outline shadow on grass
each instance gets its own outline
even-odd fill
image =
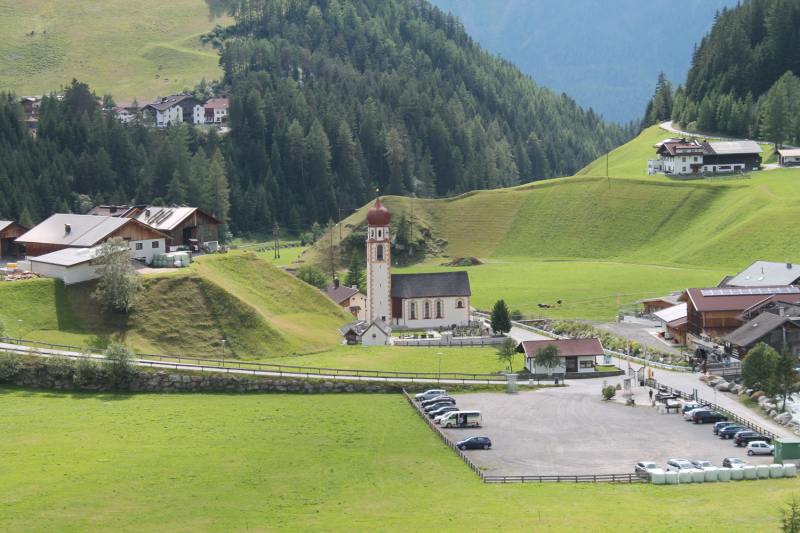
[[[122,401],[131,399],[136,393],[115,391],[65,390],[38,389],[10,384],[0,384],[0,398],[12,394],[17,397],[28,398],[46,398],[61,399],[66,398],[76,400],[89,400],[93,399],[107,401]]]

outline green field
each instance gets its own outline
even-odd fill
[[[141,352],[161,354],[219,358],[221,354],[221,339],[226,338],[228,354],[244,359],[259,359],[296,353],[306,353],[330,349],[342,342],[337,329],[349,319],[348,315],[316,289],[294,278],[253,253],[206,256],[196,261],[191,268],[164,274],[147,275],[142,278],[145,290],[141,299],[129,314],[102,312],[96,302],[90,298],[95,285],[93,281],[64,287],[60,280],[44,279],[0,284],[0,317],[6,323],[9,335],[18,336],[17,319],[22,319],[22,336],[28,340],[102,348],[110,342],[122,342]]]
[[[73,78],[86,82],[99,94],[112,93],[116,100],[129,100],[136,96],[142,101],[181,91],[184,87],[192,87],[205,76],[209,80],[221,78],[218,52],[210,45],[203,45],[198,37],[218,24],[225,26],[232,22],[227,13],[229,2],[225,0],[173,0],[169,2],[107,0],[101,5],[89,0],[76,0],[68,2],[1,2],[0,8],[0,90],[10,90],[20,94],[45,94],[69,84]]]
[[[552,531],[745,532],[778,530],[779,508],[800,486],[796,479],[677,486],[562,484],[486,485],[437,437],[399,395],[300,396],[296,395],[147,395],[59,393],[18,389],[0,386],[0,477],[0,530],[10,533],[37,531],[81,532],[200,531]]]

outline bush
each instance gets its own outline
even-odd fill
[[[99,363],[87,353],[86,353],[76,360],[74,368],[74,376],[73,381],[75,385],[80,386],[93,382],[99,377],[101,371]]]
[[[123,383],[128,381],[136,371],[136,366],[133,361],[134,358],[132,350],[123,344],[112,343],[104,351],[105,360],[103,365],[107,373],[112,380],[118,384]]]
[[[74,370],[75,364],[71,358],[62,354],[57,354],[49,357],[47,363],[48,371],[52,376],[61,378],[70,376]]]
[[[1,317],[0,319],[0,337],[5,337],[7,336],[6,331],[6,325],[3,319]]]
[[[18,353],[9,351],[0,352],[0,381],[12,381],[15,376],[23,369],[23,363]]]
[[[607,386],[606,388],[602,389],[603,398],[607,401],[612,399],[615,395],[616,394],[616,390],[614,386]]]

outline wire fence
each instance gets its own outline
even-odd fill
[[[645,381],[650,387],[684,399],[694,401],[700,405],[711,409],[715,411],[727,415],[728,419],[771,439],[777,438],[778,436],[758,425],[720,406],[708,401],[694,398],[694,395],[678,390],[668,386],[659,384],[655,379],[650,378]]]

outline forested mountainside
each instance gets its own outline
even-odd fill
[[[714,25],[695,50],[685,84],[675,89],[663,77],[659,78],[655,94],[646,111],[643,127],[671,118],[689,131],[718,132],[744,137],[759,138],[775,143],[800,142],[800,82],[796,75],[800,73],[800,3],[792,0],[746,0],[734,8],[724,9],[716,15]]]
[[[635,132],[606,122],[591,110],[585,111],[570,98],[541,88],[509,62],[493,57],[474,42],[457,20],[422,0],[241,0],[232,7],[235,25],[215,30],[215,38],[224,39],[220,62],[225,74],[220,86],[230,94],[229,133],[220,136],[183,125],[160,131],[140,124],[120,125],[114,120],[110,95],[101,109],[85,84],[72,83],[63,100],[47,97],[41,107],[38,139],[31,139],[22,129],[19,106],[5,98],[0,150],[0,217],[19,219],[35,223],[57,210],[83,211],[88,203],[145,203],[157,201],[196,204],[228,219],[234,233],[267,229],[275,221],[295,232],[339,216],[339,209],[362,206],[378,187],[385,193],[431,197],[507,186],[572,174],[601,154],[629,140]]]

